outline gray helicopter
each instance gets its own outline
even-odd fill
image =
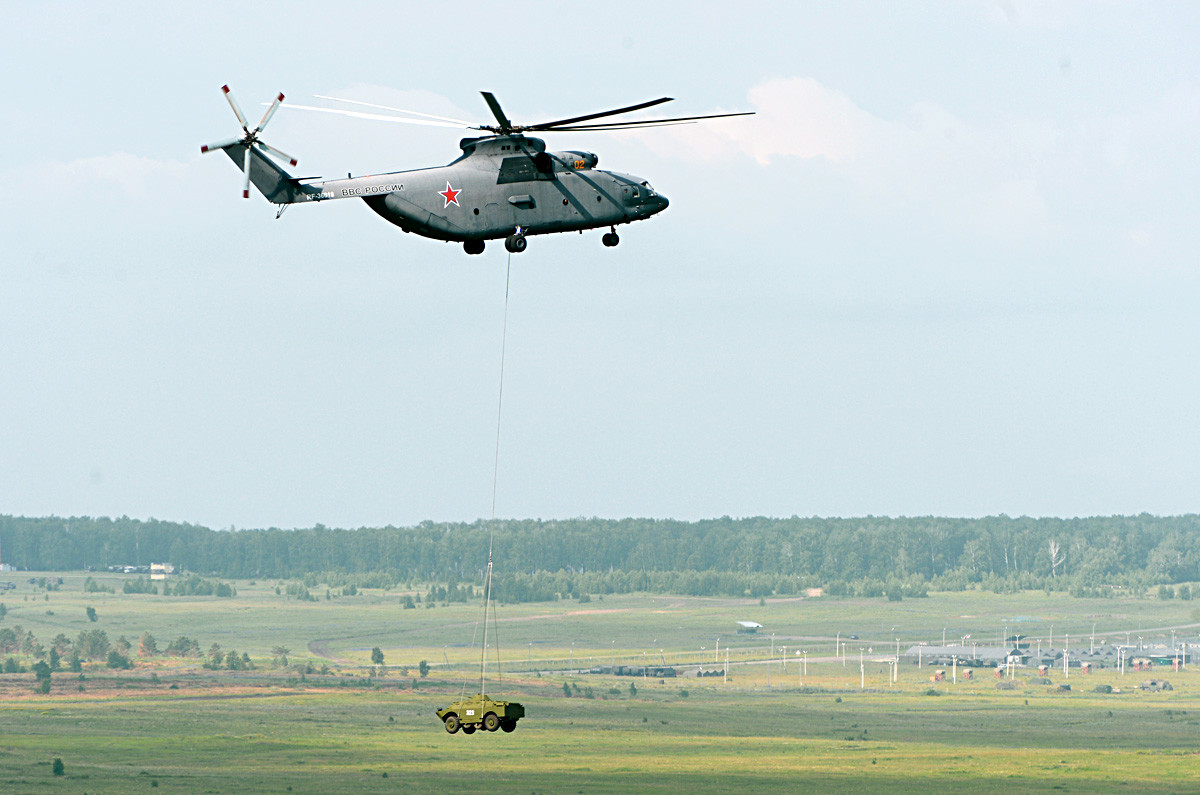
[[[201,147],[201,153],[222,150],[244,171],[243,198],[249,198],[251,182],[270,202],[279,205],[277,219],[288,205],[358,197],[383,218],[407,232],[438,240],[461,242],[467,254],[482,254],[487,240],[504,238],[507,251],[518,254],[527,248],[527,236],[609,227],[601,242],[611,248],[619,243],[616,226],[649,218],[667,208],[669,201],[639,177],[597,169],[598,155],[583,151],[547,152],[544,140],[526,136],[525,132],[604,131],[693,123],[699,120],[753,114],[738,113],[598,123],[594,120],[649,108],[672,100],[665,97],[622,108],[531,125],[512,124],[491,92],[481,92],[497,123],[493,125],[472,125],[465,121],[368,103],[322,96],[318,98],[405,114],[409,117],[283,103],[284,95],[280,92],[253,130],[226,84],[221,88],[244,132],[239,137]],[[491,134],[460,140],[461,156],[446,166],[343,179],[297,178],[288,173],[268,155],[296,166],[298,160],[259,139],[260,133],[280,107],[345,115],[358,118],[483,131]]]

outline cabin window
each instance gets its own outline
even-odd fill
[[[531,181],[548,180],[553,180],[554,176],[551,163],[549,168],[540,168],[536,157],[522,156],[507,157],[502,160],[496,184],[505,184]],[[544,157],[544,153],[538,153]],[[548,157],[544,158],[549,161]]]

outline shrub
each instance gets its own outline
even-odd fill
[[[114,589],[112,587],[98,583],[93,577],[89,576],[85,579],[84,586],[84,592],[89,593],[114,593]]]
[[[52,774],[56,776],[60,776],[64,775],[64,765],[61,758],[54,758],[52,766]]]

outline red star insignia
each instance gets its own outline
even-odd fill
[[[449,206],[452,203],[460,207],[457,196],[463,191],[460,189],[453,189],[448,181],[447,183],[445,191],[439,193],[445,200],[444,208]]]

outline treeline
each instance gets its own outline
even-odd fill
[[[953,590],[967,587],[1095,589],[1116,585],[1137,588],[1200,581],[1200,515],[1159,517],[1144,515],[1066,519],[995,516],[978,519],[936,518],[724,518],[691,522],[645,519],[510,520],[497,523],[494,543],[500,597],[519,602],[525,594],[578,594],[646,590],[685,593],[794,593],[805,587],[822,587],[837,593],[889,592],[917,595],[924,587]],[[489,523],[425,523],[409,528],[213,530],[196,525],[127,519],[0,516],[0,546],[4,561],[25,569],[51,571],[169,562],[193,574],[231,578],[304,578],[315,573],[361,587],[389,582],[478,583],[486,563]]]

